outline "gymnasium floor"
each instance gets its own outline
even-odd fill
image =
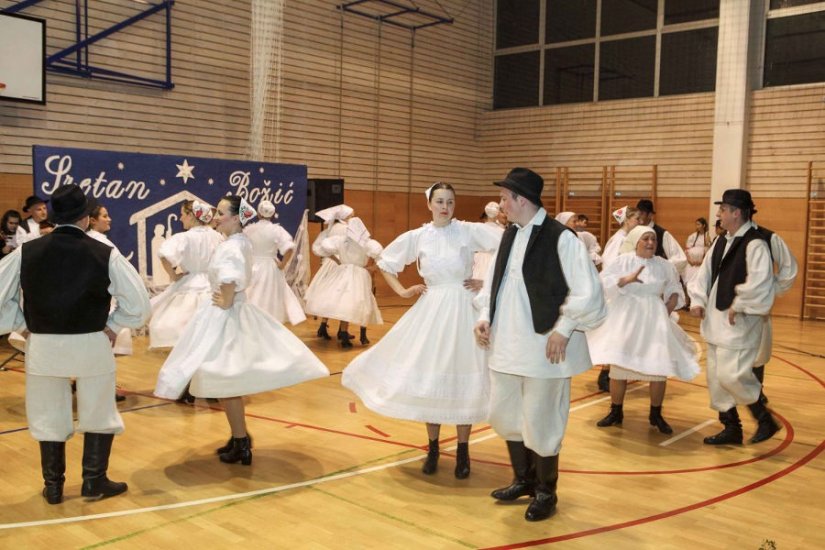
[[[608,396],[596,392],[596,370],[574,377],[570,420],[561,458],[558,513],[548,521],[529,523],[522,518],[527,501],[497,505],[487,494],[511,479],[505,445],[486,424],[475,426],[471,441],[472,475],[465,481],[453,477],[454,428],[443,427],[441,469],[432,477],[419,473],[427,439],[423,425],[374,415],[340,384],[340,372],[363,347],[344,351],[315,337],[316,320],[293,328],[334,373],[328,378],[248,398],[248,427],[254,438],[253,466],[221,464],[213,452],[229,435],[223,412],[200,399],[192,406],[159,400],[150,394],[165,353],[145,351],[146,337],[135,338],[135,356],[119,359],[118,383],[129,397],[120,405],[127,431],[116,439],[109,472],[111,479],[130,483],[126,495],[88,504],[79,496],[81,437],[70,440],[67,447],[66,502],[52,507],[42,499],[38,447],[26,430],[23,364],[14,358],[0,374],[0,453],[2,497],[0,504],[0,548],[230,548],[521,548],[534,547],[639,549],[726,548],[825,548],[825,499],[823,405],[825,401],[825,323],[776,318],[774,355],[766,370],[766,394],[784,429],[764,444],[713,448],[702,445],[702,438],[720,429],[709,406],[704,374],[690,383],[670,382],[663,413],[675,430],[672,436],[661,435],[647,424],[647,388],[639,382],[628,389],[623,428],[598,429],[595,424],[608,410]],[[395,321],[407,307],[398,302],[381,308],[386,320]],[[746,409],[741,409],[747,439],[756,427]],[[695,320],[683,318],[684,329],[699,339]],[[374,343],[390,327],[389,323],[369,331]],[[6,345],[0,349],[0,361],[13,353]]]

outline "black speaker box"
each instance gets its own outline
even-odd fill
[[[317,211],[344,203],[344,179],[307,179],[307,207],[309,211],[308,217],[309,221],[321,223],[323,220],[315,215]]]

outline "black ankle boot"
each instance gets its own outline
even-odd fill
[[[724,426],[724,429],[716,435],[707,437],[703,439],[704,444],[713,445],[736,444],[741,444],[743,440],[743,435],[741,423],[737,409],[734,407],[727,411],[719,413],[719,419]]]
[[[215,450],[218,455],[230,452],[234,447],[234,443],[235,439],[231,435],[230,437],[225,445]],[[253,440],[252,436],[247,431],[247,436],[250,441],[250,449],[252,448],[252,444]]]
[[[128,487],[126,483],[120,482],[114,482],[108,479],[107,474],[109,460],[114,434],[90,433],[84,433],[84,447],[82,463],[83,471],[83,482],[80,494],[90,500],[98,500],[118,495],[127,491]]]
[[[535,473],[533,457],[533,453],[525,447],[523,441],[506,441],[511,463],[514,474],[514,478],[512,482],[509,486],[497,489],[491,492],[491,496],[497,500],[506,501],[513,501],[523,496],[535,496]]]
[[[671,434],[673,431],[670,425],[664,419],[661,414],[662,406],[650,406],[649,421],[651,426],[656,426],[661,433],[666,434]]]
[[[470,474],[470,461],[468,443],[458,443],[456,456],[455,477],[458,479],[466,479]]]
[[[756,367],[752,369],[755,376],[762,386],[760,389],[759,401],[764,405],[767,405],[769,401],[767,397],[764,393],[764,365]]]
[[[195,398],[189,391],[189,384],[187,384],[182,395],[175,402],[186,404],[194,404]]]
[[[39,441],[40,448],[42,472],[44,480],[44,487],[42,494],[48,503],[53,505],[63,502],[63,489],[65,478],[65,442],[61,442]]]
[[[555,512],[557,501],[558,463],[558,456],[543,457],[535,455],[537,482],[535,489],[535,496],[531,501],[525,513],[525,519],[528,521],[540,521],[548,518]]]
[[[429,448],[427,456],[422,468],[422,473],[429,475],[434,474],[437,470],[439,455],[439,441],[437,440],[429,440]]]
[[[351,341],[354,337],[346,331],[338,330],[337,337],[341,344],[342,348],[349,349],[353,347]]]
[[[757,420],[758,424],[757,430],[753,437],[750,439],[750,443],[758,443],[769,439],[780,430],[780,426],[776,422],[769,411],[761,401],[757,400],[755,403],[748,405],[753,417]]]
[[[598,389],[602,392],[610,392],[609,375],[609,369],[603,369],[599,372],[597,383]]]
[[[367,332],[366,327],[361,327],[360,330],[360,343],[363,345],[367,345],[371,343],[367,337]]]
[[[611,409],[609,414],[596,423],[598,427],[606,427],[614,425],[621,425],[623,421],[623,404],[611,404]]]
[[[328,326],[326,322],[322,322],[319,327],[317,331],[317,336],[322,338],[325,340],[331,340],[331,337],[328,332],[327,327]]]
[[[240,462],[244,465],[251,465],[252,460],[251,445],[250,437],[248,435],[241,438],[233,438],[233,443],[232,448],[228,451],[219,455],[220,461],[226,463],[235,463]]]

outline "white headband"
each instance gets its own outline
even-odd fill
[[[576,216],[574,212],[565,211],[567,212],[562,212],[556,215],[555,219],[564,225],[567,225],[568,221],[574,216]]]
[[[494,218],[498,216],[500,212],[500,205],[496,202],[489,202],[485,207],[485,213],[488,218]]]

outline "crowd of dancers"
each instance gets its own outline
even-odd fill
[[[429,445],[422,473],[437,472],[441,424],[455,425],[458,439],[454,476],[463,480],[470,475],[469,435],[473,424],[487,421],[506,442],[514,474],[512,483],[491,493],[497,501],[531,497],[524,517],[532,522],[550,517],[556,509],[559,455],[569,415],[571,378],[599,364],[611,398],[610,412],[596,424],[600,427],[621,426],[625,391],[629,380],[650,383],[650,424],[665,435],[673,431],[662,412],[667,378],[690,380],[699,374],[697,343],[679,327],[677,311],[689,307],[707,344],[707,376],[711,403],[724,429],[703,441],[710,445],[743,443],[743,433],[736,406],[747,405],[759,424],[751,444],[771,438],[780,428],[765,405],[762,381],[770,349],[770,311],[776,294],[788,290],[796,277],[796,263],[780,236],[754,224],[755,206],[747,190],[731,189],[718,201],[721,236],[713,241],[702,218],[684,248],[653,220],[654,204],[647,199],[612,213],[621,227],[601,249],[595,236],[586,231],[587,217],[566,211],[551,219],[541,203],[543,178],[531,170],[517,167],[498,183],[500,201],[487,204],[480,223],[455,220],[456,193],[452,186],[438,181],[425,192],[432,222],[402,234],[383,249],[350,206],[342,204],[316,213],[325,223],[312,248],[322,264],[303,296],[295,295],[282,271],[295,249],[293,238],[277,222],[276,206],[264,200],[254,208],[241,197],[228,195],[215,206],[187,200],[180,207],[184,231],[165,241],[158,252],[171,284],[151,300],[141,278],[105,236],[112,222],[105,208],[73,185],[61,187],[50,197],[53,229],[30,235],[46,215],[46,200],[29,197],[25,210],[32,210],[23,246],[4,248],[0,269],[0,330],[26,340],[26,406],[31,436],[39,440],[45,499],[52,505],[63,501],[66,440],[73,436],[71,380],[75,380],[79,432],[84,432],[82,496],[94,500],[126,492],[127,484],[108,480],[107,471],[113,437],[124,429],[115,404],[115,354],[132,354],[131,331],[149,324],[149,349],[171,349],[158,375],[154,395],[170,399],[216,398],[225,412],[231,437],[217,451],[220,462],[252,464],[252,441],[245,422],[244,397],[328,376],[330,371],[284,323],[299,324],[311,315],[321,319],[317,337],[331,340],[330,323],[338,321],[336,337],[342,349],[353,347],[351,328],[358,326],[361,346],[368,346],[367,327],[382,323],[371,273],[377,270],[397,295],[417,300],[381,339],[356,356],[343,371],[342,383],[370,409],[385,416],[424,423]],[[406,287],[397,276],[413,263],[424,282]]]

